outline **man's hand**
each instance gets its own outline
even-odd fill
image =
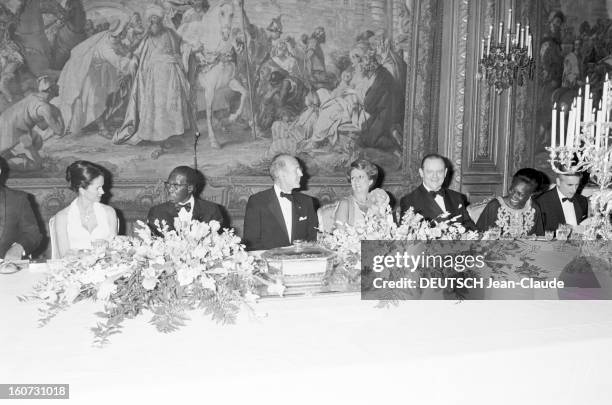
[[[5,255],[5,259],[8,260],[21,260],[25,254],[25,251],[23,247],[18,243],[14,243],[8,250]]]

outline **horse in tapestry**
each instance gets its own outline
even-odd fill
[[[190,67],[190,78],[192,83],[193,103],[197,104],[195,94],[199,88],[204,92],[207,126],[211,147],[215,149],[220,147],[215,135],[213,127],[213,104],[216,92],[227,87],[234,91],[240,93],[240,102],[237,110],[229,116],[230,122],[234,121],[242,112],[247,94],[247,90],[236,78],[236,68],[234,42],[232,35],[232,23],[234,16],[234,6],[231,0],[222,0],[205,14],[201,20],[194,21],[183,24],[179,27],[178,31],[185,41],[193,50],[189,61],[185,61],[185,65]]]

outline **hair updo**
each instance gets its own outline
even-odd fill
[[[69,188],[76,193],[81,188],[86,189],[91,183],[96,178],[104,175],[103,170],[98,166],[88,161],[79,160],[81,161],[76,161],[69,165],[66,171],[66,179],[69,184]]]
[[[347,178],[350,184],[351,180],[351,174],[354,169],[356,169],[364,171],[368,177],[369,180],[372,180],[372,184],[371,188],[375,186],[378,179],[379,172],[377,166],[371,162],[365,159],[359,159],[352,162],[349,168],[346,173],[347,173]]]

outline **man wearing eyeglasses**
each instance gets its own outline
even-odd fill
[[[169,200],[170,201],[151,207],[147,216],[148,224],[155,233],[160,234],[154,222],[159,219],[160,225],[164,220],[169,228],[174,230],[174,218],[179,216],[191,220],[197,220],[201,222],[209,222],[214,219],[219,222],[223,228],[226,224],[221,209],[219,205],[206,200],[201,199],[194,197],[194,192],[197,182],[197,173],[191,168],[187,166],[178,166],[172,170],[165,184]]]

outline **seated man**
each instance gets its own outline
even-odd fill
[[[164,219],[170,230],[174,229],[174,218],[178,216],[180,211],[184,211],[188,218],[202,222],[208,222],[212,220],[218,221],[221,225],[221,229],[227,225],[219,205],[206,200],[195,198],[194,193],[197,183],[197,173],[191,167],[185,166],[178,166],[172,170],[165,184],[168,192],[169,201],[152,207],[149,211],[147,217],[148,224],[157,235],[159,232],[155,225],[155,220],[159,220],[160,224]]]
[[[244,221],[244,235],[243,240],[246,244],[247,250],[262,250],[291,245],[293,241],[300,240],[315,241],[317,237],[318,218],[314,208],[313,198],[304,194],[292,191],[300,187],[300,180],[303,174],[299,163],[295,157],[285,154],[275,156],[270,167],[270,174],[274,182],[273,187],[253,195],[249,198],[246,209]]]
[[[581,181],[581,172],[566,175],[558,174],[556,180],[556,187],[540,195],[536,200],[541,208],[544,231],[556,231],[561,223],[575,226],[580,224],[588,216],[588,198],[576,193]]]
[[[442,187],[447,174],[447,170],[445,160],[441,155],[435,154],[429,154],[423,158],[419,172],[422,179],[422,184],[400,200],[401,213],[400,220],[404,213],[411,207],[418,213],[428,220],[441,220],[456,217],[456,221],[460,223],[468,230],[476,230],[476,226],[466,210],[468,203],[467,198],[464,194]],[[449,217],[445,218],[439,217],[445,212],[451,213]]]
[[[29,254],[36,249],[41,241],[42,236],[33,211],[26,193],[8,188],[0,183],[0,257],[13,260],[18,260]],[[5,167],[6,169],[6,164],[0,157],[0,177]]]

